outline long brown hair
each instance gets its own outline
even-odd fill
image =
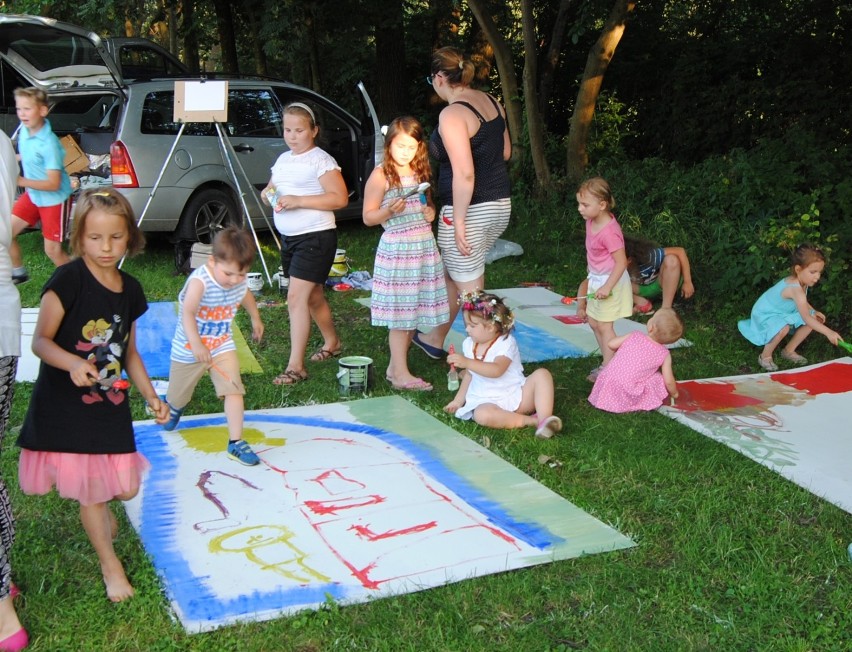
[[[382,168],[389,188],[400,187],[401,183],[396,166],[391,155],[391,145],[396,135],[405,134],[417,141],[418,145],[417,151],[410,164],[418,183],[429,181],[431,172],[428,157],[428,152],[423,128],[419,121],[410,116],[403,116],[393,120],[388,128],[384,143],[384,157]]]

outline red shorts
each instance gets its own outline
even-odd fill
[[[28,192],[23,192],[13,206],[12,214],[26,222],[30,227],[34,227],[37,223],[41,222],[43,237],[47,240],[61,242],[65,239],[64,214],[66,203],[42,207],[35,206],[32,201]]]

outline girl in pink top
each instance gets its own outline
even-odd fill
[[[616,319],[632,316],[632,286],[627,270],[627,261],[622,231],[611,210],[616,205],[609,185],[603,178],[595,177],[584,182],[579,188],[577,194],[578,210],[585,221],[588,276],[580,286],[577,314],[579,318],[587,319],[596,339],[603,358],[602,365],[590,373],[589,380],[593,382],[615,353],[605,344],[616,337],[613,324]],[[587,303],[587,294],[591,300]]]

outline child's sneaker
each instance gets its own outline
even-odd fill
[[[19,274],[13,274],[12,277],[13,284],[18,285],[26,282],[29,280],[29,276],[26,271]]]
[[[170,418],[166,423],[161,426],[164,430],[169,431],[173,431],[177,426],[185,408],[177,409],[169,405],[169,414]]]
[[[645,303],[635,306],[634,313],[640,314],[645,316],[649,316],[654,314],[655,310],[651,301],[646,300]]]
[[[546,439],[552,438],[554,435],[562,430],[562,422],[560,418],[556,416],[550,416],[540,422],[535,432],[535,436],[539,438]]]
[[[230,441],[228,445],[228,456],[232,459],[239,462],[244,465],[251,466],[259,464],[260,460],[250,447],[243,439],[234,441]]]

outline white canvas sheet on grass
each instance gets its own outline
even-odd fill
[[[169,371],[171,343],[177,322],[178,303],[174,302],[150,302],[147,310],[137,322],[136,337],[137,348],[146,366],[147,371],[152,378],[168,378]],[[39,360],[32,351],[32,339],[40,308],[24,308],[21,318],[22,328],[21,353],[18,363],[16,382],[34,382],[38,376]],[[261,373],[262,369],[250,349],[238,326],[233,323],[233,334],[240,363],[241,373]]]
[[[788,371],[679,382],[678,386],[681,396],[674,407],[661,407],[661,412],[751,458],[846,511],[852,513],[852,426],[849,421],[852,404],[852,358],[845,358]]]
[[[263,460],[258,467],[246,467],[228,459],[224,451],[227,435],[223,414],[184,418],[177,432],[167,433],[151,422],[136,423],[137,445],[153,465],[137,498],[127,504],[127,512],[155,566],[177,617],[189,632],[203,632],[236,622],[271,619],[322,605],[329,599],[345,605],[434,587],[474,577],[583,555],[631,547],[632,541],[399,396],[246,413],[245,437]]]
[[[32,351],[32,340],[38,316],[39,308],[23,308],[21,314],[21,355],[19,359],[16,374],[16,381],[21,382],[34,382],[38,376],[39,364],[39,360]]]
[[[487,290],[502,298],[513,311],[516,319],[515,336],[518,342],[522,361],[528,363],[564,358],[585,357],[599,353],[597,342],[589,324],[575,321],[576,315],[576,304],[566,305],[561,302],[563,296],[542,287],[523,287]],[[461,344],[466,336],[462,317],[459,313],[446,340],[446,347],[453,343],[457,350],[461,350]],[[645,324],[627,319],[619,319],[614,324],[616,335],[624,335],[636,330],[647,333]],[[673,348],[692,345],[682,338],[668,347]],[[370,297],[355,299],[361,304],[370,307]]]

